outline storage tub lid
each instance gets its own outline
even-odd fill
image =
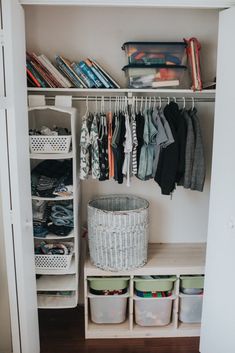
[[[130,42],[125,42],[122,46],[122,50],[125,50],[125,47],[129,45],[171,45],[182,46],[186,47],[187,45],[187,43],[183,42],[156,42],[152,41],[148,42],[144,41],[141,42],[137,41],[128,41]]]
[[[158,64],[152,64],[148,65],[142,64],[130,64],[123,67],[122,70],[125,71],[131,68],[137,69],[139,68],[143,69],[144,68],[148,69],[159,68],[179,69],[183,69],[186,70],[187,68],[186,66],[182,65],[176,65]]]

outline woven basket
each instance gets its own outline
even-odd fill
[[[110,195],[112,196],[101,197],[90,201],[88,205],[88,232],[89,246],[91,261],[95,266],[105,270],[116,271],[133,269],[143,266],[147,261],[148,235],[148,211],[149,203],[145,200],[138,197],[127,195]]]

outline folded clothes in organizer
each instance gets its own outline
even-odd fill
[[[48,233],[47,225],[48,211],[47,202],[40,200],[32,200],[33,220],[33,228],[34,236],[44,238]]]
[[[30,136],[35,135],[53,136],[60,136],[71,135],[71,132],[66,128],[54,126],[53,127],[51,130],[50,128],[46,126],[42,126],[40,130],[36,129],[31,129],[29,130],[29,134]]]
[[[33,200],[32,204],[33,212],[33,224],[34,236],[40,238],[45,238],[48,233],[54,234],[58,236],[62,236],[64,237],[69,235],[73,229],[74,225],[73,209],[73,205],[71,201],[61,201],[60,203],[48,202],[40,200]]]
[[[44,241],[39,244],[36,244],[35,247],[35,254],[38,255],[69,255],[73,253],[74,244],[72,242],[56,243],[47,243]]]
[[[70,196],[73,194],[73,190],[72,167],[72,160],[45,160],[39,164],[32,170],[31,177],[31,183],[32,195],[43,197]]]

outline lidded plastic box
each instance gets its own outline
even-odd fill
[[[172,65],[164,65],[151,65],[147,66],[143,65],[128,65],[123,68],[127,78],[127,83],[129,88],[139,89],[146,88],[166,88],[170,87],[177,88],[185,88],[185,89],[190,87],[189,83],[187,79],[187,75],[185,75],[187,68],[186,66]]]
[[[122,49],[125,50],[128,60],[129,64],[140,64],[149,65],[156,64],[179,65],[185,65],[187,60],[186,47],[188,45],[184,42],[127,42],[123,44]]]

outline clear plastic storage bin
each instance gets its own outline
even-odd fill
[[[129,64],[142,64],[147,65],[156,64],[179,65],[185,65],[187,60],[186,48],[187,44],[184,42],[127,42],[123,44],[122,49],[125,50],[126,54],[128,58]]]
[[[184,323],[200,323],[201,321],[202,311],[203,295],[180,294],[180,305],[179,316],[179,320]]]
[[[140,298],[136,296],[134,297],[135,303],[135,320],[138,325],[143,326],[164,326],[169,325],[171,321],[172,307],[174,296],[172,296],[165,298]]]
[[[127,306],[127,301],[129,296],[128,294],[120,295],[107,296],[99,295],[95,295],[89,294],[90,309],[91,319],[94,323],[101,324],[115,324],[124,322],[126,318]]]
[[[182,66],[172,65],[173,66],[165,65],[153,65],[149,66],[141,65],[128,65],[123,68],[127,78],[127,83],[129,88],[139,89],[148,88],[167,88],[171,87],[176,88],[189,88],[189,82],[187,79],[187,75],[185,75],[187,69],[186,66]]]

